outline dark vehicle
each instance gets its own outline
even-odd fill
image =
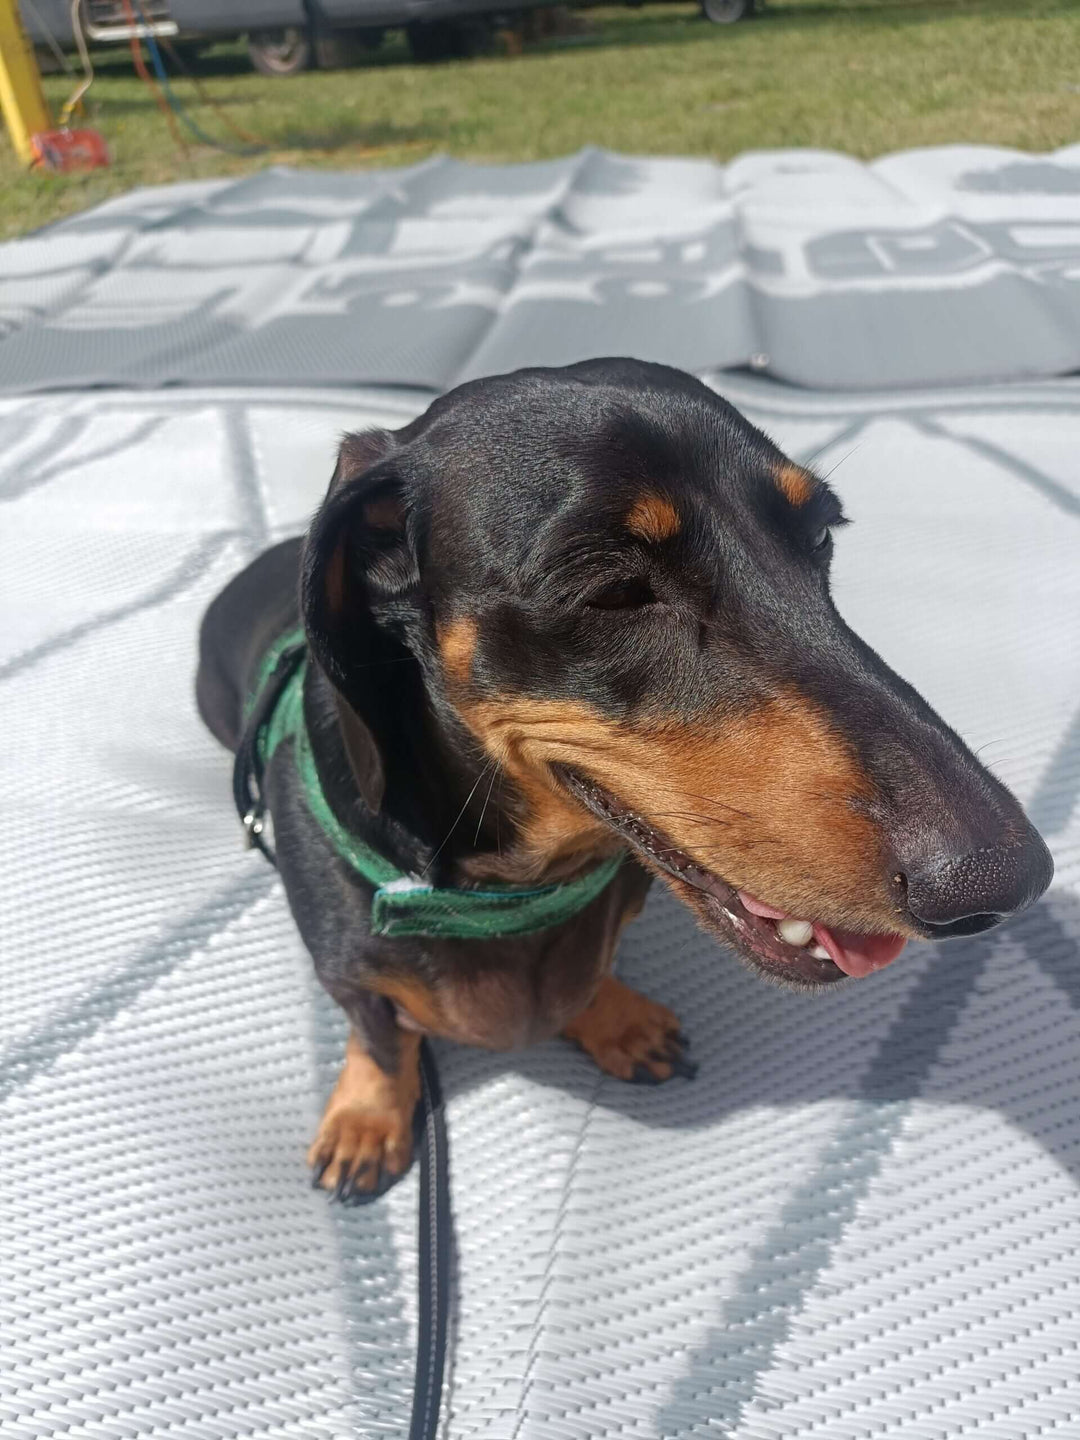
[[[363,51],[378,48],[386,29],[404,26],[414,58],[424,60],[466,56],[481,46],[497,16],[554,3],[558,0],[130,0],[130,5],[123,0],[80,0],[80,20],[86,40],[96,44],[127,43],[133,33],[170,39],[190,53],[202,44],[246,35],[252,65],[263,74],[286,77],[313,66],[334,67],[353,63]],[[70,0],[19,0],[26,32],[40,50],[75,46]]]

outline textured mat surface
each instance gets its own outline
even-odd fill
[[[836,595],[847,618],[929,697],[1020,793],[1055,849],[1059,874],[1047,902],[999,935],[911,952],[889,972],[815,1000],[774,992],[745,973],[660,894],[623,944],[621,973],[681,1012],[702,1065],[699,1080],[648,1091],[618,1085],[558,1043],[509,1059],[444,1048],[458,1242],[458,1291],[444,1421],[452,1440],[583,1440],[718,1435],[747,1440],[1011,1440],[1080,1434],[1080,555],[1080,384],[1059,383],[871,398],[796,393],[763,379],[725,377],[718,386],[796,455],[829,471],[856,522],[838,542]],[[224,756],[199,726],[191,696],[197,621],[210,596],[261,546],[302,526],[327,482],[336,435],[346,426],[402,423],[426,403],[418,394],[183,390],[0,399],[0,690],[3,890],[0,894],[0,1434],[4,1440],[404,1436],[412,1377],[415,1175],[373,1209],[338,1213],[308,1189],[302,1153],[341,1054],[342,1025],[316,991],[273,873],[239,846]]]
[[[226,383],[449,385],[526,364],[561,364],[595,355],[630,354],[690,368],[748,366],[807,387],[882,387],[1063,374],[1080,367],[1080,145],[1042,157],[976,145],[899,153],[867,165],[833,152],[793,151],[750,154],[722,167],[703,160],[640,159],[594,151],[539,164],[481,168],[441,158],[406,170],[343,174],[270,170],[240,180],[136,191],[24,240],[0,246],[0,391],[94,384]]]

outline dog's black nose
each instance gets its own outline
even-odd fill
[[[944,853],[933,856],[905,874],[907,906],[914,920],[927,927],[933,939],[972,935],[988,929],[1032,904],[1047,888],[1053,876],[1053,860],[1039,833],[1030,826],[1019,840],[980,846],[965,853]]]

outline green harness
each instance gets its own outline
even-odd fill
[[[290,741],[306,804],[341,860],[375,888],[370,915],[371,934],[390,937],[409,936],[464,939],[488,939],[537,933],[577,916],[610,884],[626,856],[622,851],[575,880],[524,890],[508,888],[477,890],[435,888],[419,877],[405,873],[340,823],[326,799],[313,754],[304,716],[303,697],[306,656],[297,658],[267,713],[260,714],[253,737],[246,734],[237,757],[238,767],[245,753],[255,752],[257,779],[283,742]],[[245,718],[254,716],[281,663],[305,641],[299,628],[280,637],[262,661],[256,686],[245,709]],[[261,834],[261,811],[245,806],[241,813],[250,836]]]

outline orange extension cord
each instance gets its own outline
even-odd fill
[[[190,156],[189,148],[176,119],[161,89],[146,67],[137,31],[138,24],[131,0],[122,0],[132,31],[130,43],[134,66],[139,76],[151,91],[159,108],[164,115],[174,140],[186,159]]]

